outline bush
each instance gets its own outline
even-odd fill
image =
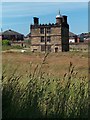
[[[2,40],[2,45],[6,46],[11,45],[9,40]]]
[[[12,49],[23,49],[23,47],[19,45],[12,45]]]

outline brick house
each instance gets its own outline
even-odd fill
[[[63,15],[65,16],[61,16],[59,12],[59,15],[56,16],[56,21],[55,25],[54,23],[50,24],[52,23],[46,24],[39,24],[39,18],[35,17],[34,18],[34,24],[32,25],[30,25],[30,30],[31,34],[30,32],[31,46],[31,51],[36,52],[34,51],[41,52],[54,52],[65,51],[69,51],[69,26],[67,22],[67,16]]]
[[[69,43],[77,43],[78,42],[78,38],[77,35],[71,32],[69,32]]]
[[[13,42],[14,41],[23,41],[24,39],[24,35],[15,31],[14,31],[10,29],[8,30],[7,30],[3,32],[2,33],[2,40],[6,40],[5,39],[9,40]]]

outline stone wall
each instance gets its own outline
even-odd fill
[[[74,43],[69,45],[70,49],[70,51],[88,51],[88,43],[78,43],[76,44]]]
[[[65,45],[63,47],[63,49],[68,50],[69,48],[69,30],[67,27],[65,30],[63,26],[64,32],[62,32],[62,26],[60,25],[57,26],[50,26],[51,30],[50,33],[47,33],[47,29],[49,26],[35,26],[31,27],[31,51],[36,51],[41,52],[41,45],[45,45],[45,50],[48,51],[48,45],[50,49],[50,52],[57,52],[62,51],[62,40],[64,44],[65,43]],[[40,28],[44,28],[44,32],[42,35],[40,32]],[[50,42],[47,42],[47,37],[50,36]],[[44,40],[45,41],[41,42],[41,37],[44,36]]]

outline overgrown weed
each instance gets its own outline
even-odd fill
[[[24,75],[19,75],[21,74],[16,75],[17,69],[13,70],[11,75],[8,77],[7,78],[6,72],[7,72],[5,68],[3,68],[2,81],[3,86],[2,97],[3,102],[2,105],[3,118],[5,119],[6,118],[87,118],[88,116],[88,108],[89,110],[88,103],[88,79],[85,75],[85,77],[77,77],[78,71],[75,71],[75,67],[71,61],[67,73],[64,74],[63,79],[62,77],[60,78],[51,77],[51,76],[45,73],[45,71],[42,71],[43,66],[49,54],[48,52],[43,59],[41,65],[36,65],[36,66],[33,73],[31,70],[32,70],[32,63],[30,63],[30,68],[28,72],[27,70],[27,84],[24,86],[22,79]]]

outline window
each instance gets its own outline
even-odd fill
[[[45,51],[45,45],[41,45],[41,51]]]
[[[51,42],[51,37],[49,36],[47,36],[47,42]]]
[[[47,48],[48,52],[51,52],[51,45],[48,45]]]
[[[43,34],[44,34],[44,28],[40,28],[40,33]]]
[[[51,28],[47,28],[47,33],[51,33]]]
[[[41,36],[41,42],[44,42],[44,36]]]
[[[37,50],[38,49],[33,49],[33,52],[36,52]]]

